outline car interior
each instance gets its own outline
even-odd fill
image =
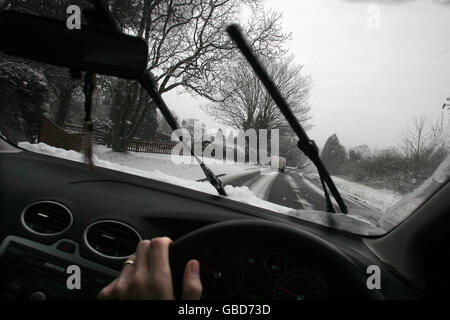
[[[213,195],[152,179],[32,152],[21,148],[0,137],[0,144],[0,293],[1,299],[95,299],[101,289],[118,276],[125,260],[135,252],[137,244],[143,239],[167,236],[174,240],[170,250],[170,262],[176,297],[180,297],[180,286],[185,263],[195,257],[201,264],[201,277],[204,288],[202,300],[232,299],[251,300],[368,300],[449,299],[450,278],[445,275],[450,266],[450,196],[450,186],[448,177],[418,203],[404,220],[384,234],[340,213],[323,213],[325,223],[317,223],[302,217],[313,213],[305,211],[301,217],[288,216],[233,200],[219,194]],[[3,53],[59,66],[78,72],[88,72],[138,80],[144,86],[150,82],[144,76],[147,45],[140,39],[110,30],[83,28],[83,32],[75,34],[46,17],[35,18],[23,13],[3,11],[0,15],[0,44]],[[72,265],[80,266],[82,274],[80,290],[69,290],[66,284],[67,268]],[[381,277],[378,285],[371,286],[373,266]],[[345,227],[347,219],[360,227],[360,232],[353,232]],[[393,209],[400,211],[411,204],[405,201]],[[11,36],[11,27],[18,31]],[[119,47],[123,50],[107,50]]]

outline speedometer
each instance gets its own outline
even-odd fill
[[[226,251],[209,251],[199,257],[199,260],[201,268],[201,278],[204,289],[203,293],[203,297],[207,299],[212,299],[233,298],[239,291],[243,282],[243,270],[239,260],[233,253]]]
[[[282,276],[276,284],[273,291],[273,300],[322,300],[328,298],[328,291],[326,287],[322,282],[318,276],[309,271],[297,269],[288,272]]]

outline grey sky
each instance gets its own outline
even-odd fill
[[[311,75],[314,83],[310,100],[313,128],[309,134],[322,146],[328,136],[336,132],[342,143],[347,147],[363,143],[380,147],[394,144],[400,140],[401,131],[410,120],[410,116],[426,115],[432,119],[440,118],[443,101],[450,96],[450,6],[446,0],[391,1],[337,0],[266,0],[266,7],[283,13],[283,25],[286,32],[292,32],[293,37],[288,46],[295,57],[296,63],[303,64],[305,74]],[[195,117],[213,127],[220,127],[197,107],[206,101],[185,95],[170,93],[165,96],[174,111],[182,117]],[[379,29],[369,28],[368,21],[379,11]]]

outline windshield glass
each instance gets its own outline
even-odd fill
[[[250,43],[311,139],[316,141],[322,159],[350,212],[343,223],[349,231],[360,232],[350,219],[368,225],[379,234],[387,232],[407,217],[426,199],[449,179],[450,97],[448,77],[450,73],[450,25],[448,1],[375,1],[372,5],[362,1],[328,0],[290,1],[161,1],[154,7],[143,1],[116,1],[111,6],[112,14],[123,31],[145,38],[149,45],[149,69],[155,76],[159,90],[182,129],[174,133],[145,91],[137,82],[98,75],[93,96],[93,158],[96,165],[217,195],[198,164],[190,155],[190,148],[220,178],[230,199],[283,214],[321,223],[328,219],[324,194],[316,168],[297,147],[298,139],[256,76],[226,34],[225,27],[231,22],[239,23]],[[18,146],[31,151],[80,162],[84,161],[83,149],[88,140],[83,128],[85,96],[82,79],[71,78],[68,70],[0,54],[1,135]],[[5,3],[3,7],[67,20],[68,1],[12,1]],[[70,1],[84,8],[89,6],[83,1]],[[178,142],[181,134],[185,145]]]

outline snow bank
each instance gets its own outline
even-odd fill
[[[354,202],[355,203],[380,212],[384,212],[394,204],[400,200],[401,196],[393,191],[385,189],[376,189],[357,183],[353,182],[334,176],[332,178],[344,201]],[[305,174],[304,176],[320,183],[319,175],[315,173]],[[318,187],[316,187],[320,193],[324,192]]]

